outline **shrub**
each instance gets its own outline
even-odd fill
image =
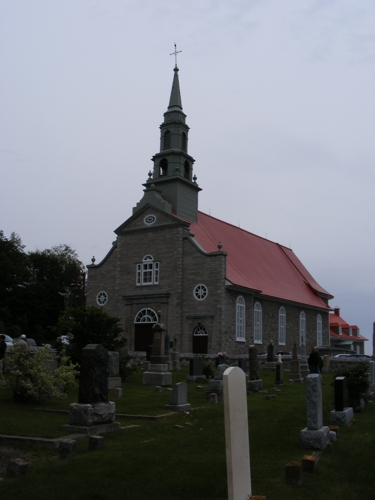
[[[51,359],[51,353],[46,349],[41,349],[31,353],[28,349],[23,346],[15,346],[6,354],[5,363],[5,370],[6,374],[2,379],[2,386],[8,387],[12,392],[14,400],[18,402],[36,401],[55,397],[60,398],[65,398],[68,391],[76,387],[76,377],[78,373],[77,365],[71,364],[69,359],[63,351],[58,368],[52,374],[43,360]]]
[[[359,364],[352,366],[347,366],[339,371],[335,374],[335,378],[338,376],[342,376],[346,377],[347,382],[348,396],[348,404],[354,408],[360,406],[360,401],[362,396],[366,391],[369,387],[369,383],[368,370],[367,364]]]
[[[119,369],[121,378],[123,382],[127,379],[129,378],[137,372],[137,367],[136,365],[132,363],[132,358],[129,356],[121,356],[120,354],[120,358]]]

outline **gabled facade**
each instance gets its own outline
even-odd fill
[[[146,183],[143,197],[133,210],[132,216],[116,229],[117,238],[109,252],[102,262],[88,266],[87,305],[95,305],[122,319],[130,351],[145,351],[152,342],[152,327],[160,313],[167,328],[170,339],[181,353],[216,353],[222,350],[232,355],[247,354],[249,343],[256,343],[259,352],[266,352],[267,346],[272,339],[278,351],[291,351],[294,344],[305,344],[308,349],[315,345],[329,346],[329,311],[328,300],[333,297],[320,286],[290,249],[198,211],[198,194],[200,189],[193,171],[194,160],[188,153],[188,128],[182,108],[177,66],[175,67],[170,102],[160,129],[160,151],[152,158],[153,168]]]
[[[364,354],[365,352],[364,342],[368,340],[367,338],[361,335],[358,326],[354,325],[349,325],[340,315],[340,308],[334,308],[333,312],[331,312],[329,316],[330,330],[330,343],[332,348],[349,352],[353,352],[356,354]]]

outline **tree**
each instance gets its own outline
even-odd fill
[[[26,253],[20,237],[13,232],[8,240],[0,230],[0,323],[4,332],[14,337],[22,333],[34,338],[39,343],[45,343],[51,340],[51,329],[56,325],[59,315],[64,309],[64,298],[60,294],[71,288],[73,282],[78,285],[82,285],[83,275],[82,264],[76,252],[68,246],[62,244],[42,251],[38,250]],[[76,303],[82,303],[82,298],[74,296],[74,292],[72,289],[72,296]]]
[[[19,235],[13,232],[9,239],[5,237],[3,231],[0,231],[0,320],[4,329],[8,331],[10,335],[16,334],[23,330],[27,324],[24,308],[23,297],[25,289],[29,280],[29,271],[27,265],[27,255],[24,250],[24,246]]]
[[[112,316],[108,314],[101,309],[94,307],[78,307],[65,310],[60,317],[57,325],[53,332],[58,336],[68,335],[71,341],[67,347],[67,352],[72,358],[74,362],[80,362],[82,349],[89,344],[100,344],[110,351],[116,351],[125,346],[127,340],[121,336],[123,329],[120,323],[120,319]]]
[[[55,326],[61,313],[64,309],[64,298],[60,295],[70,289],[72,283],[81,280],[82,264],[75,251],[66,245],[60,245],[41,251],[29,252],[27,261],[30,278],[28,283],[26,297],[26,306],[28,313],[28,324],[29,330],[39,341],[48,339],[51,334],[51,328]],[[74,291],[72,295],[74,299]]]

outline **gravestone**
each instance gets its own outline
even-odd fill
[[[304,381],[310,372],[307,360],[306,350],[306,346],[305,344],[301,344],[300,349],[300,371],[301,377]]]
[[[249,393],[254,392],[260,392],[263,388],[262,381],[259,377],[258,369],[257,348],[253,345],[249,345],[249,372],[248,391]]]
[[[304,448],[308,448],[322,450],[326,449],[330,442],[329,426],[323,426],[323,415],[322,392],[321,376],[318,374],[311,374],[306,377],[307,409],[307,427],[301,431],[300,438],[301,444]]]
[[[113,397],[117,396],[118,397],[122,397],[122,384],[120,374],[120,353],[113,351],[108,351],[108,390],[110,390]]]
[[[172,375],[168,370],[168,366],[167,359],[165,355],[165,327],[160,321],[160,314],[159,317],[159,322],[153,325],[153,336],[152,353],[150,357],[150,362],[147,369],[143,374],[143,384],[148,385],[159,385],[164,386],[171,385],[172,381]]]
[[[79,385],[78,399],[78,403],[74,403],[69,406],[69,424],[63,426],[64,429],[73,432],[85,433],[91,435],[117,430],[121,427],[120,423],[115,422],[115,402],[108,402],[108,363],[109,357],[108,352],[101,344],[89,344],[82,350]]]
[[[216,367],[217,366],[221,364],[228,364],[227,356],[226,353],[219,352],[215,360]]]
[[[219,402],[220,401],[222,401],[223,397],[223,375],[225,371],[228,367],[228,365],[224,364],[219,364],[215,372],[214,377],[213,379],[209,381],[209,385],[208,390],[206,393],[206,396],[207,400],[210,400],[210,395],[214,393],[217,394]]]
[[[238,367],[242,369],[245,373],[246,375],[247,373],[248,365],[248,361],[245,359],[239,359],[238,362]]]
[[[169,403],[164,407],[170,410],[176,412],[183,412],[191,410],[191,404],[187,403],[187,385],[184,381],[179,383],[176,383],[170,396]]]
[[[197,380],[198,379],[206,379],[206,377],[203,373],[203,359],[199,357],[195,357],[189,360],[189,376],[187,377],[187,381],[189,382],[193,382]]]
[[[243,370],[237,367],[231,367],[226,369],[223,376],[224,388],[224,405],[225,427],[226,451],[228,497],[229,500],[235,500],[252,498],[250,464],[250,458],[248,428],[248,418],[246,388],[246,378]]]
[[[166,358],[166,362],[168,366],[168,370],[173,370],[173,364],[172,357],[170,351],[170,338],[167,330],[165,334],[164,345],[164,353]]]
[[[276,363],[274,351],[274,344],[272,339],[267,347],[267,352],[266,361],[263,367],[264,369],[269,370],[275,370],[276,366]]]
[[[292,358],[290,362],[290,368],[289,381],[293,381],[295,383],[299,383],[303,382],[300,371],[300,362],[298,358],[298,354],[296,344],[294,344],[294,346],[292,350]]]
[[[173,350],[171,354],[171,357],[173,366],[173,370],[181,370],[180,353],[175,349],[177,348],[173,348]]]
[[[284,385],[283,372],[283,366],[282,362],[278,362],[276,365],[276,370],[275,385]]]
[[[347,386],[346,377],[336,377],[334,385],[335,397],[335,410],[331,411],[330,416],[330,421],[331,425],[349,425],[353,420],[353,408],[347,406]]]
[[[329,373],[330,371],[330,356],[328,355],[323,355],[323,363],[322,372],[325,373]]]

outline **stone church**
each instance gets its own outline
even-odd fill
[[[189,153],[189,129],[182,107],[177,64],[174,73],[169,105],[160,128],[160,150],[152,158],[153,166],[144,185],[143,196],[134,208],[131,216],[115,231],[117,238],[102,262],[88,265],[87,305],[100,307],[110,314],[121,318],[130,351],[145,351],[152,342],[152,326],[160,316],[167,329],[170,339],[181,353],[202,353],[215,354],[220,351],[233,355],[247,354],[250,342],[258,346],[258,352],[266,352],[268,343],[273,340],[276,351],[291,351],[294,344],[305,344],[308,350],[315,345],[329,345],[329,300],[333,297],[318,284],[296,256],[292,250],[199,211],[198,196],[201,190],[193,173],[194,159]]]

